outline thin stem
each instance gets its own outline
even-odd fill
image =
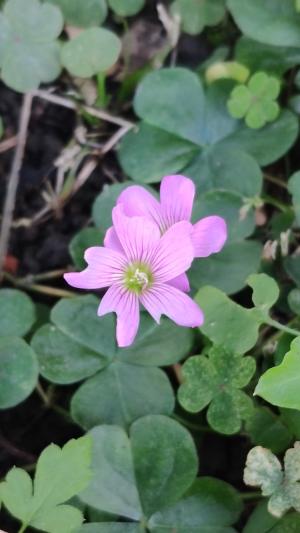
[[[22,105],[16,149],[10,173],[8,180],[7,191],[3,209],[3,214],[0,235],[0,276],[1,278],[5,258],[7,253],[8,244],[16,198],[16,194],[19,181],[20,173],[24,155],[28,128],[32,105],[32,93],[30,92],[25,94]]]
[[[50,406],[50,401],[46,393],[42,387],[40,383],[41,382],[37,382],[36,389],[37,392],[43,401],[43,402],[47,408],[48,407]]]
[[[25,529],[26,531],[27,525],[28,524],[23,523],[21,527],[18,532],[19,533],[24,533]]]
[[[77,295],[74,292],[49,286],[37,284],[33,284],[23,279],[19,279],[4,271],[4,278],[6,279],[15,286],[24,288],[23,289],[48,295],[50,296],[62,298],[71,298]]]
[[[279,187],[284,188],[282,189],[287,189],[287,184],[283,181],[282,181],[278,178],[270,175],[268,174],[264,174],[264,178],[268,181],[275,184]]]
[[[91,115],[101,119],[108,122],[122,126],[134,127],[136,125],[129,121],[119,117],[116,117],[105,111],[100,109],[94,108],[93,106],[85,105],[79,105],[71,99],[63,97],[56,95],[44,90],[37,90],[33,92],[33,95],[41,98],[50,102],[76,111],[80,107],[85,111]]]
[[[263,497],[261,493],[261,492],[256,491],[258,492],[246,492],[240,493],[241,498],[245,501],[256,499],[259,499]]]
[[[172,364],[172,368],[174,372],[174,373],[179,384],[182,384],[183,382],[182,368],[180,364],[178,363],[173,365]]]
[[[54,279],[62,276],[66,272],[67,268],[63,268],[65,269],[59,269],[42,273],[34,275],[25,276],[25,277],[19,279],[19,282],[30,284],[33,282],[37,281],[41,281],[47,279]]]
[[[260,198],[266,203],[272,205],[278,209],[283,212],[288,212],[290,209],[290,207],[282,202],[268,195],[264,195]]]
[[[300,331],[297,330],[284,325],[277,321],[270,318],[269,317],[266,321],[267,324],[279,330],[292,335],[296,336],[300,336]]]
[[[97,76],[97,82],[98,96],[96,104],[100,106],[98,107],[104,108],[106,107],[108,102],[108,98],[106,88],[106,76],[105,72],[99,72]]]

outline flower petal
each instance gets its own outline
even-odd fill
[[[195,250],[195,257],[206,257],[221,250],[226,242],[227,236],[227,226],[225,221],[222,217],[216,216],[208,216],[198,221],[193,227],[193,233],[192,238]]]
[[[134,293],[127,290],[121,284],[115,284],[110,287],[102,299],[98,311],[98,315],[101,316],[114,311],[117,315],[117,325],[116,332],[117,342],[119,347],[125,347],[131,345],[136,336],[139,324],[139,303],[138,296]]]
[[[120,280],[126,267],[126,258],[122,255],[114,250],[102,247],[91,247],[86,250],[84,257],[89,266],[81,272],[65,273],[64,278],[71,287],[86,289],[97,289],[109,286],[119,280]]]
[[[167,282],[170,285],[184,292],[189,292],[190,290],[190,286],[188,276],[184,273],[182,274],[181,274],[175,278]]]
[[[159,322],[161,315],[163,314],[167,316],[177,324],[181,326],[192,327],[202,326],[204,320],[204,316],[202,311],[194,301],[187,295],[176,288],[164,283],[155,283],[152,287],[144,292],[140,297],[140,301],[155,320]]]
[[[144,217],[127,217],[124,213],[122,204],[118,204],[112,211],[113,224],[118,238],[128,260],[144,262],[150,264],[151,260],[155,253],[160,239],[160,235],[159,228],[150,220]]]
[[[124,254],[124,251],[119,240],[115,230],[114,227],[110,227],[107,231],[104,238],[104,246],[111,249],[118,251],[120,253]]]
[[[192,226],[189,222],[183,221],[177,223],[172,226],[164,233],[159,242],[155,256],[152,262],[152,267],[155,280],[161,282],[169,281],[188,270],[194,258],[194,247],[191,239],[191,235],[193,230]]]
[[[158,201],[155,197],[144,188],[138,185],[134,185],[126,188],[120,195],[117,200],[117,204],[122,204],[124,209],[124,213],[129,217],[136,216],[144,216],[150,219],[154,222],[160,227],[161,221],[161,207]]]
[[[192,180],[184,176],[178,175],[172,175],[168,176],[165,176],[161,182],[160,193],[161,206],[163,218],[167,227],[168,227],[177,222],[184,220],[189,221],[191,217],[193,204],[195,193],[195,186]]]

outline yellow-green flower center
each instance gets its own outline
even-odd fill
[[[153,283],[153,276],[148,266],[142,263],[134,263],[129,266],[124,275],[124,279],[125,287],[132,292],[137,293],[135,294],[140,294]]]

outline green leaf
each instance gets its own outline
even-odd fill
[[[24,336],[31,328],[36,319],[36,314],[34,305],[31,299],[24,293],[15,289],[0,289],[0,336]]]
[[[154,367],[175,363],[189,353],[194,339],[192,330],[178,327],[166,318],[158,326],[147,313],[142,313],[139,333],[133,346],[125,349],[117,347],[115,339],[115,321],[112,315],[100,319],[97,315],[98,299],[91,295],[70,299],[62,300],[53,308],[51,316],[55,325],[49,324],[42,327],[33,337],[32,344],[38,355],[41,374],[54,383],[67,384],[81,380],[101,371],[82,385],[75,393],[72,400],[72,413],[74,420],[85,428],[89,428],[101,423],[119,424],[126,427],[137,418],[152,413],[171,414],[174,406],[174,396],[166,374]]]
[[[53,80],[59,75],[61,68],[59,57],[59,44],[55,40],[61,32],[63,27],[63,18],[60,10],[56,7],[47,3],[41,4],[39,0],[27,0],[25,12],[22,0],[8,0],[5,4],[3,12],[0,16],[0,31],[1,35],[0,54],[0,63],[3,81],[10,87],[22,93],[37,88],[41,82],[49,82]]]
[[[149,416],[138,420],[132,425],[130,433],[136,480],[144,513],[148,516],[166,506],[176,502],[186,491],[194,480],[197,472],[197,456],[195,446],[189,433],[180,425],[172,419],[161,416]]]
[[[183,377],[183,383],[178,390],[178,400],[185,410],[192,412],[198,412],[208,405],[207,420],[214,430],[226,434],[238,432],[241,426],[241,421],[251,409],[251,400],[243,393],[239,389],[246,386],[250,380],[255,370],[255,362],[253,358],[235,354],[218,347],[212,347],[209,352],[209,356],[194,356],[189,358],[182,367]]]
[[[262,71],[279,76],[300,62],[300,52],[299,48],[286,47],[263,44],[243,36],[237,41],[235,49],[235,59],[239,62],[246,66],[253,72]]]
[[[268,503],[268,511],[276,517],[280,518],[284,513],[292,507],[299,512],[300,506],[300,494],[299,490],[300,468],[300,442],[295,442],[294,447],[287,450],[284,459],[284,472],[280,463],[275,455],[267,449],[263,448],[259,446],[254,448],[248,453],[245,471],[244,472],[244,479],[245,483],[251,486],[260,486],[262,490],[262,494],[266,496],[271,496]]]
[[[88,248],[92,246],[102,246],[104,238],[104,232],[99,231],[99,229],[92,227],[82,229],[76,234],[70,242],[69,247],[69,251],[75,266],[79,269],[82,269],[86,267],[86,263],[84,259],[84,251]]]
[[[97,315],[98,300],[95,296],[89,295],[62,300],[56,304],[52,310],[51,319],[60,330],[72,339],[93,351],[104,356],[108,362],[117,356],[123,361],[149,366],[166,365],[177,362],[189,352],[193,341],[193,332],[185,328],[179,328],[167,319],[162,319],[159,326],[146,313],[142,313],[140,329],[134,344],[129,348],[118,348],[115,339],[115,323],[111,314],[100,319]]]
[[[296,224],[299,228],[300,224],[300,171],[293,173],[288,182],[288,189],[292,197],[293,208],[295,213],[296,220]]]
[[[300,256],[295,255],[297,256],[290,256],[285,258],[283,262],[284,268],[287,273],[290,277],[296,284],[299,288],[300,286]]]
[[[170,68],[153,72],[145,76],[138,87],[135,98],[135,111],[143,119],[138,132],[132,131],[127,134],[122,141],[119,153],[119,159],[124,171],[134,180],[142,182],[152,182],[159,181],[163,175],[178,172],[189,174],[198,182],[202,172],[202,163],[206,161],[206,152],[213,153],[211,146],[218,143],[223,150],[223,159],[228,148],[245,152],[251,155],[261,164],[269,164],[284,155],[296,139],[298,132],[298,122],[296,116],[288,111],[282,111],[278,119],[255,134],[237,120],[230,116],[226,105],[231,91],[234,85],[231,80],[221,80],[210,85],[204,95],[199,79],[195,74],[185,68]],[[157,154],[153,162],[152,153]],[[233,167],[232,176],[236,172]],[[245,180],[239,180],[241,184]]]
[[[280,109],[276,101],[280,91],[280,84],[278,79],[269,75],[264,72],[256,72],[250,79],[247,85],[243,84],[238,85],[233,89],[228,102],[228,110],[234,118],[241,118],[245,117],[245,121],[248,127],[255,129],[263,127],[268,122],[272,122],[278,117]]]
[[[236,23],[244,34],[257,41],[278,46],[300,46],[300,36],[299,32],[300,24],[300,15],[295,12],[294,0],[285,0],[283,4],[280,0],[274,0],[266,2],[262,2],[259,0],[251,0],[251,3],[247,0],[228,0],[227,4],[233,16]]]
[[[172,388],[166,375],[162,370],[155,368],[147,368],[116,361],[109,366],[103,371],[85,382],[74,395],[71,402],[71,412],[73,419],[85,429],[89,429],[104,422],[127,427],[132,422],[142,416],[149,414],[163,414],[170,415],[174,408],[174,396]]]
[[[259,325],[251,310],[246,309],[229,299],[223,292],[216,288],[207,286],[199,290],[195,299],[204,312],[205,320],[201,330],[213,343],[223,346],[223,348],[229,351],[239,353],[244,353],[250,350],[256,343],[258,336],[258,331]],[[243,335],[239,334],[242,330]]]
[[[140,524],[118,523],[107,523],[103,524],[99,523],[91,523],[87,524],[84,524],[78,532],[79,533],[141,533]]]
[[[259,445],[268,448],[274,453],[279,453],[286,450],[291,441],[293,436],[291,432],[284,423],[284,418],[283,420],[277,416],[270,410],[265,407],[260,407],[255,409],[250,418],[246,422],[246,430],[250,437],[252,444]]]
[[[30,477],[25,471],[14,467],[7,475],[5,481],[0,484],[0,492],[4,505],[11,514],[20,520],[24,526],[32,526],[50,533],[71,533],[82,524],[83,517],[80,511],[69,505],[60,505],[85,488],[91,477],[90,467],[91,455],[91,439],[86,436],[75,440],[71,440],[61,449],[56,445],[52,444],[45,449],[40,456],[37,463],[35,476],[33,484]]]
[[[200,79],[192,72],[186,69],[180,67],[157,70],[152,72],[144,77],[138,87],[134,100],[134,106],[136,114],[150,124],[191,142],[202,145],[203,141],[199,124],[201,124],[204,118],[205,106],[205,99]],[[177,102],[181,102],[180,106]]]
[[[250,274],[259,270],[262,249],[260,244],[256,241],[243,241],[226,245],[220,253],[195,261],[189,272],[189,277],[192,287],[197,289],[206,285],[214,285],[228,294],[232,294],[239,291],[245,286],[247,278]]]
[[[252,274],[248,277],[247,282],[249,286],[253,289],[252,299],[255,306],[260,309],[263,313],[267,312],[275,304],[279,297],[279,289],[278,285],[275,280],[266,274],[261,273],[259,274]]]
[[[242,197],[234,192],[221,190],[212,190],[200,195],[194,204],[193,215],[193,223],[204,217],[214,215],[218,215],[224,218],[226,221],[228,229],[228,235],[227,244],[241,241],[253,233],[255,226],[254,214],[252,209],[249,209],[244,217],[243,212],[244,202]]]
[[[138,520],[142,513],[140,502],[135,480],[133,462],[130,442],[125,431],[121,428],[117,426],[108,426],[102,425],[92,429],[89,434],[91,435],[93,444],[92,459],[92,468],[93,476],[89,485],[80,496],[81,500],[96,509]]]
[[[171,11],[173,15],[177,15],[180,17],[183,31],[189,34],[194,35],[201,33],[205,26],[212,26],[217,24],[221,21],[225,14],[226,9],[224,0],[204,0],[203,2],[195,3],[194,0],[175,0],[171,5]]]
[[[191,485],[195,478],[197,470],[197,456],[194,444],[188,432],[175,421],[164,416],[152,415],[140,419],[133,424],[130,430],[130,440],[121,428],[114,426],[99,426],[91,430],[93,441],[93,458],[92,467],[94,474],[91,484],[81,495],[81,499],[86,503],[98,509],[117,514],[135,520],[141,519],[143,515],[147,517],[164,507],[176,502]]]
[[[290,350],[285,356],[281,364],[266,371],[260,378],[257,386],[255,390],[255,394],[259,395],[271,404],[292,409],[300,409],[299,387],[300,385],[300,337],[296,337],[291,344]]]
[[[280,410],[282,419],[284,423],[287,427],[289,431],[293,434],[296,439],[299,440],[300,438],[300,411],[292,409],[287,409],[283,408],[281,409]]]
[[[300,526],[300,517],[298,513],[290,513],[279,520],[268,512],[266,503],[262,501],[255,509],[251,515],[242,533],[295,533]]]
[[[175,173],[179,171],[187,165],[194,157],[198,152],[197,147],[189,141],[181,138],[173,134],[146,123],[141,122],[138,127],[138,130],[133,130],[126,135],[122,141],[118,153],[118,157],[121,165],[127,175],[137,182],[146,183],[152,183],[159,182],[164,175]],[[155,158],[152,157],[155,153]]]
[[[199,154],[192,162],[189,166],[184,169],[184,175],[191,177],[196,184],[198,190],[201,195],[213,189],[225,190],[240,195],[244,198],[253,198],[260,195],[262,186],[262,173],[255,159],[243,151],[232,147],[224,147],[221,145],[217,144],[208,148]],[[205,198],[201,201],[205,206]],[[244,179],[239,179],[242,174]],[[237,219],[236,223],[240,222]]]
[[[136,14],[143,8],[145,4],[145,0],[108,0],[109,5],[112,10],[118,15],[122,17],[131,16],[135,15]]]
[[[284,155],[294,143],[298,135],[299,126],[298,121],[295,115],[289,111],[283,110],[277,120],[267,125],[253,135],[253,131],[245,126],[234,132],[221,142],[226,146],[230,146],[241,149],[253,156],[261,166],[265,166],[275,161]]]
[[[99,26],[103,23],[107,15],[107,6],[105,0],[85,0],[84,3],[80,0],[45,0],[59,7],[63,14],[67,24],[77,27]]]
[[[99,370],[105,367],[107,363],[107,359],[94,351],[81,345],[68,336],[63,333],[56,327],[50,324],[46,324],[39,329],[34,335],[31,342],[31,346],[37,355],[39,364],[39,369],[42,376],[52,382],[60,384],[69,384],[77,382],[94,374]]]
[[[6,409],[17,405],[27,398],[31,393],[36,385],[38,377],[38,367],[36,355],[33,351],[22,339],[15,337],[0,337],[0,358],[1,372],[0,395],[0,409]]]
[[[116,62],[119,56],[121,48],[121,43],[118,37],[110,31],[103,28],[90,28],[81,32],[78,36],[64,44],[61,51],[61,57],[62,63],[72,75],[84,78],[88,78],[100,72],[104,72],[111,68]]]
[[[217,479],[205,477],[196,480],[192,486],[179,502],[153,515],[149,522],[149,528],[152,533],[161,533],[166,532],[170,533],[175,530],[181,533],[230,533],[234,531],[229,526],[236,522],[242,510],[242,503],[238,493],[228,484],[223,481]]]

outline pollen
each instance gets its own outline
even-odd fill
[[[143,264],[133,264],[126,270],[124,278],[125,285],[127,289],[138,294],[140,294],[151,285],[153,281],[153,277],[151,272],[148,266]]]

